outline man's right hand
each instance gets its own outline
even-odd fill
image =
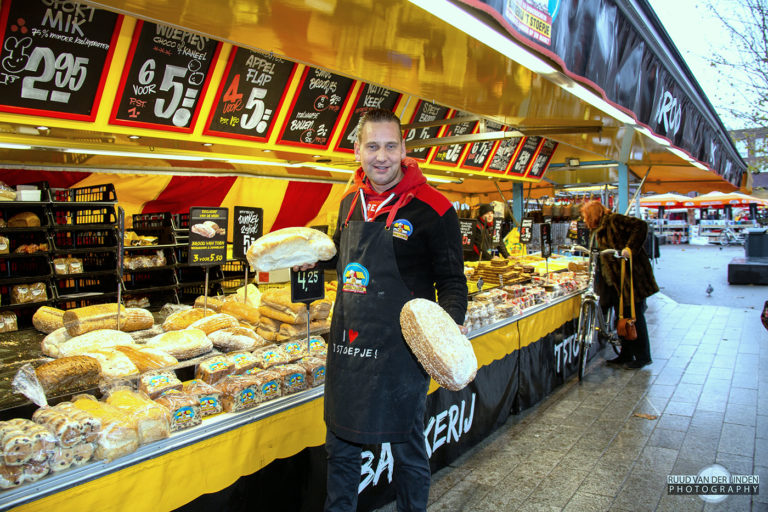
[[[293,266],[292,268],[293,272],[304,271],[315,268],[317,264],[315,263],[311,263],[313,264],[306,264],[299,266]]]

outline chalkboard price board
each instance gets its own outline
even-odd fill
[[[411,121],[413,123],[431,122],[437,120],[441,120],[446,118],[449,108],[421,100],[418,105]],[[436,125],[435,127],[410,129],[405,136],[406,142],[417,140],[423,140],[437,137],[437,135],[442,127]],[[414,148],[408,152],[407,156],[420,160],[425,161],[432,147]]]
[[[325,289],[324,282],[324,273],[322,269],[316,268],[304,271],[295,271],[291,270],[290,274],[291,278],[291,301],[295,303],[310,303],[324,298]]]
[[[0,111],[92,121],[95,117],[97,102],[101,95],[122,19],[120,15],[77,2],[42,0],[4,0],[0,17],[0,24],[3,42],[0,51]]]
[[[365,84],[359,92],[355,104],[354,109],[351,114],[342,135],[337,144],[337,149],[343,152],[353,152],[355,143],[357,139],[357,133],[358,123],[363,114],[372,109],[382,109],[395,111],[402,95],[383,87],[370,84]]]
[[[544,258],[548,258],[551,254],[551,225],[547,223],[541,223],[540,228],[541,256]]]
[[[529,177],[534,177],[538,178],[543,176],[544,172],[549,164],[557,147],[558,143],[549,139],[545,139],[542,143],[538,152],[533,162],[527,175]]]
[[[527,218],[522,220],[520,231],[520,243],[527,244],[531,242],[532,237],[532,233],[533,219]]]
[[[227,237],[226,230],[228,222],[228,209],[211,207],[191,207],[189,214],[190,231],[189,240],[188,261],[189,265],[205,266],[222,264],[226,257],[226,245]]]
[[[493,147],[498,144],[498,141],[485,141],[481,142],[476,142],[469,145],[469,149],[460,167],[476,170],[482,170],[488,161],[489,156],[492,154]],[[491,132],[495,132],[502,131],[503,126],[492,122],[486,121],[486,131]]]
[[[244,259],[248,249],[253,242],[262,236],[263,230],[263,209],[238,206],[234,206],[233,257],[237,259]]]
[[[463,218],[459,218],[460,234],[461,234],[463,250],[471,250],[472,248],[471,242],[472,238],[473,231],[476,220],[472,219]]]
[[[284,100],[288,85],[297,67],[295,63],[270,55],[235,47],[230,58],[210,116],[205,133],[259,141],[268,141],[276,117]]]
[[[353,80],[322,70],[308,67],[304,72],[301,85],[294,98],[290,114],[287,119],[280,138],[280,142],[296,145],[307,146],[324,149],[329,146],[330,138],[349,95]]]
[[[524,175],[541,142],[542,138],[537,136],[532,136],[526,138],[524,143],[517,156],[512,167],[509,172],[512,174],[520,175]]]
[[[438,163],[452,165],[457,165],[464,150],[468,144],[451,144],[453,145],[439,146],[432,161]],[[472,133],[477,125],[477,121],[469,121],[448,126],[442,137],[465,135]]]
[[[113,124],[154,128],[159,127],[168,130],[183,132],[191,132],[199,112],[199,107],[210,79],[209,70],[218,55],[220,44],[213,39],[165,25],[138,21],[127,60],[130,64],[124,72],[112,116]]]
[[[521,137],[512,137],[501,141],[488,167],[488,172],[492,172],[502,174],[506,172],[520,145],[523,138]]]

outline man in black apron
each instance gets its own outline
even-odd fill
[[[458,217],[450,202],[427,183],[415,161],[407,159],[399,120],[391,111],[373,110],[361,118],[355,150],[356,159],[362,164],[355,174],[355,189],[342,200],[334,239],[339,250],[337,264],[339,283],[330,336],[325,387],[325,417],[327,432],[328,473],[326,511],[352,512],[356,509],[361,473],[362,444],[390,443],[394,464],[393,482],[399,511],[426,511],[430,481],[430,470],[423,431],[428,377],[403,339],[399,322],[400,309],[410,299],[419,297],[437,300],[458,324],[463,323],[467,300]]]

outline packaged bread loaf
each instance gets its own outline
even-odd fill
[[[94,349],[84,353],[83,355],[96,359],[100,366],[101,376],[106,379],[129,378],[139,375],[139,370],[133,363],[129,357],[122,352],[113,348],[105,349]]]
[[[212,297],[200,296],[196,298],[194,304],[194,308],[199,309],[204,309],[205,307],[206,311],[219,312],[220,309],[224,302],[218,297]]]
[[[4,464],[0,464],[0,488],[4,489],[8,489],[19,486],[24,482],[23,475],[22,466],[8,466]]]
[[[77,445],[96,441],[98,434],[101,429],[101,420],[73,406],[71,402],[62,402],[52,407],[44,406],[35,411],[32,416],[33,421],[44,426],[55,435],[59,445],[65,447],[72,447]]]
[[[33,326],[39,331],[48,334],[63,327],[63,310],[47,306],[40,306],[32,317]]]
[[[245,321],[253,325],[258,325],[260,318],[260,314],[259,309],[250,305],[239,302],[227,301],[229,302],[224,302],[218,312],[228,314],[239,320]]]
[[[424,299],[413,299],[406,303],[400,313],[400,322],[404,338],[423,367],[438,384],[452,391],[458,391],[474,379],[477,371],[477,360],[472,345],[449,315],[437,303]]]
[[[110,461],[114,459],[134,452],[139,447],[139,436],[135,427],[123,411],[104,402],[100,402],[90,395],[81,395],[74,398],[72,403],[74,407],[86,412],[101,421],[102,427],[98,435],[94,455],[94,459]]]
[[[221,399],[223,407],[226,412],[236,412],[254,407],[263,401],[263,396],[259,387],[257,379],[247,375],[229,375],[217,383],[216,388],[221,392]]]
[[[309,356],[315,356],[325,358],[327,351],[327,345],[323,339],[318,337],[311,337],[309,345]]]
[[[2,464],[10,466],[19,466],[32,463],[44,463],[49,459],[56,444],[56,438],[48,429],[30,420],[18,418],[7,421],[0,422],[0,452],[2,456]]]
[[[63,318],[64,325],[71,336],[75,336],[102,329],[110,329],[123,330],[126,320],[125,307],[117,304],[101,304],[72,309],[65,311]],[[117,319],[118,308],[120,308],[120,322],[119,327]]]
[[[139,379],[139,390],[144,393],[152,399],[156,398],[168,390],[182,390],[182,384],[173,371],[169,370],[163,371],[153,371],[142,375]]]
[[[320,231],[304,227],[294,227],[277,230],[263,236],[250,245],[246,257],[252,269],[257,271],[266,272],[278,269],[311,264],[321,260],[328,260],[336,256],[336,248],[331,238]]]
[[[290,288],[282,288],[275,290],[269,290],[263,293],[261,299],[261,304],[259,311],[262,315],[279,321],[285,323],[295,324],[300,323],[306,323],[307,317],[307,310],[304,304],[291,302]]]
[[[3,182],[0,182],[0,201],[15,201],[17,197],[16,191],[10,186]]]
[[[13,311],[8,311],[4,312],[0,312],[0,333],[18,331],[18,323],[16,315]]]
[[[232,352],[227,354],[226,357],[233,365],[234,369],[233,373],[238,374],[242,374],[250,369],[258,366],[258,359],[250,351],[239,351],[237,352]]]
[[[136,429],[140,444],[147,444],[168,437],[170,433],[170,418],[167,410],[143,394],[124,387],[111,390],[105,402],[120,410]]]
[[[42,352],[46,355],[54,358],[71,356],[83,354],[92,350],[110,348],[120,345],[129,345],[133,344],[133,338],[127,333],[109,329],[104,329],[93,331],[77,336],[70,337],[66,327],[63,332],[59,329],[48,335],[42,340]]]
[[[205,315],[202,309],[194,308],[190,308],[171,313],[165,320],[162,325],[163,330],[166,331],[180,330],[189,327],[194,322],[203,318]],[[211,311],[206,314],[211,315],[215,313]]]
[[[208,337],[216,348],[224,352],[247,350],[252,350],[257,347],[266,345],[266,341],[252,330],[247,328],[238,326],[218,330],[210,333]]]
[[[271,342],[275,342],[282,324],[281,322],[265,316],[262,316],[259,324],[256,328],[256,333],[265,340]]]
[[[22,466],[22,478],[24,483],[29,483],[37,481],[48,474],[50,470],[48,463],[43,463],[31,462]]]
[[[262,401],[265,401],[280,397],[282,394],[282,377],[277,373],[270,370],[264,370],[257,368],[253,368],[244,373],[254,379],[254,384],[258,389],[262,396]]]
[[[295,361],[309,355],[309,348],[306,340],[297,341],[291,341],[283,343],[279,347],[285,355],[288,361]]]
[[[148,340],[145,346],[149,347],[159,349],[171,355],[181,361],[199,356],[211,351],[214,346],[202,330],[190,327],[185,329],[166,332]]]
[[[0,236],[0,254],[9,254],[10,252],[10,243],[8,238],[3,236]]]
[[[304,368],[307,375],[307,383],[308,387],[314,387],[324,383],[326,370],[326,360],[318,357],[309,356],[303,358],[295,363]]]
[[[237,319],[229,314],[219,313],[202,318],[189,325],[189,329],[201,329],[206,335],[217,330],[233,327],[238,327],[239,323]]]
[[[136,367],[141,374],[148,371],[172,367],[178,364],[178,360],[169,354],[161,350],[151,347],[129,346],[118,346],[114,348],[127,356]]]
[[[98,384],[100,373],[100,366],[98,361],[92,357],[82,356],[72,356],[58,359],[43,364],[34,370],[38,379],[46,394],[57,394],[75,388],[85,388],[94,387]]]
[[[125,313],[125,323],[121,330],[125,332],[131,332],[148,329],[152,327],[154,323],[154,318],[151,312],[146,309],[140,308],[126,308]]]
[[[40,302],[48,300],[47,288],[44,282],[33,283],[14,285],[11,289],[11,303],[18,304],[34,302]]]
[[[268,346],[261,347],[253,351],[253,355],[257,358],[257,366],[260,368],[265,369],[278,364],[285,364],[290,361],[284,351],[280,349],[280,347],[276,345],[266,345]]]
[[[201,413],[203,417],[213,415],[222,412],[223,408],[220,398],[220,391],[214,387],[198,379],[183,382],[183,393],[194,396],[197,398]]]
[[[170,431],[173,432],[198,425],[202,422],[202,413],[197,396],[175,390],[171,390],[158,397],[155,401],[169,412],[170,422]]]
[[[302,366],[295,364],[284,364],[271,367],[270,370],[281,376],[281,390],[283,396],[307,389],[307,384],[306,371]]]
[[[21,212],[9,218],[7,222],[7,227],[37,227],[41,226],[41,221],[38,215],[32,212]]]
[[[223,378],[233,373],[235,369],[234,364],[227,358],[223,356],[213,356],[200,362],[197,367],[195,377],[209,384],[214,384]]]

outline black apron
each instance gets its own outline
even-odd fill
[[[327,427],[340,438],[357,443],[404,442],[413,430],[417,414],[423,414],[429,379],[402,337],[399,316],[403,305],[414,296],[402,280],[395,258],[392,231],[382,222],[349,221],[343,229],[340,243],[338,292],[332,320],[325,386],[325,419]]]

